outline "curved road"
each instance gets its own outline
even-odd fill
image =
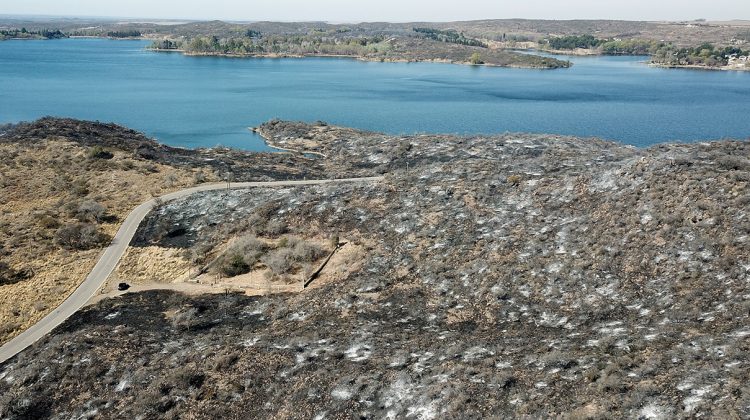
[[[114,269],[127,248],[141,222],[156,204],[157,200],[170,201],[203,191],[227,189],[227,183],[215,183],[202,185],[174,192],[143,203],[131,211],[117,232],[112,242],[105,250],[92,270],[83,282],[62,304],[38,322],[16,337],[0,347],[0,363],[5,362],[53,330],[88,302],[101,287]],[[369,182],[382,180],[383,177],[369,177],[365,178],[356,178],[321,180],[254,182],[243,182],[230,184],[231,189],[242,189],[256,187],[273,187],[355,182]]]

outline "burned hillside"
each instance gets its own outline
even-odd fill
[[[750,191],[750,143],[737,141],[662,145],[643,150],[594,139],[514,134],[488,137],[390,136],[335,127],[275,121],[258,129],[275,146],[323,154],[315,160],[330,175],[349,168],[386,175],[381,182],[206,192],[164,204],[145,220],[132,244],[207,252],[236,236],[250,235],[266,237],[340,235],[365,250],[360,268],[335,281],[319,283],[299,293],[254,297],[232,294],[191,297],[169,292],[134,293],[103,301],[80,312],[49,336],[0,367],[0,417],[19,418],[26,416],[152,418],[210,417],[366,418],[539,417],[601,418],[750,417],[750,359],[750,289]]]

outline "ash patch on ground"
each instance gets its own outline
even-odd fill
[[[363,185],[346,184],[212,193],[192,196],[160,207],[142,225],[134,244],[195,248],[215,244],[242,233],[281,224],[286,232],[316,235],[340,232],[353,240],[370,243],[360,269],[344,279],[296,294],[249,298],[237,295],[189,297],[163,292],[124,295],[79,312],[53,334],[0,367],[0,416],[14,418],[31,415],[127,417],[230,417],[345,418],[546,417],[595,418],[750,417],[750,327],[750,221],[749,217],[750,143],[733,141],[664,145],[641,150],[592,139],[512,134],[490,137],[415,136],[393,137],[316,124],[274,122],[261,128],[272,143],[326,154],[322,166],[351,165],[388,173],[382,183]]]

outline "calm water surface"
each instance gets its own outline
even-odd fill
[[[222,145],[253,150],[267,150],[261,140],[246,129],[272,118],[313,121],[322,119],[331,123],[396,134],[421,132],[470,133],[530,132],[596,136],[641,146],[672,140],[691,140],[750,136],[750,73],[655,69],[641,63],[646,57],[571,57],[575,67],[561,70],[520,70],[423,63],[372,63],[341,59],[240,59],[197,57],[144,51],[146,41],[121,41],[85,39],[0,42],[0,122],[14,122],[52,115],[120,123],[141,131],[167,144],[189,147]]]

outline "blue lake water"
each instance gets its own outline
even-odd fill
[[[427,63],[377,63],[343,59],[240,59],[184,56],[174,53],[155,53],[144,50],[148,42],[89,39],[72,39],[51,41],[0,41],[0,122],[32,120],[45,115],[64,116],[124,124],[170,145],[193,147],[222,145],[253,150],[268,150],[261,140],[246,129],[273,118],[311,121],[322,120],[335,124],[396,134],[422,132],[445,133],[480,133],[529,132],[595,136],[640,146],[674,140],[689,141],[729,137],[746,138],[750,135],[750,73],[657,69],[642,64],[646,57],[571,57],[573,68],[556,70],[503,69]]]

